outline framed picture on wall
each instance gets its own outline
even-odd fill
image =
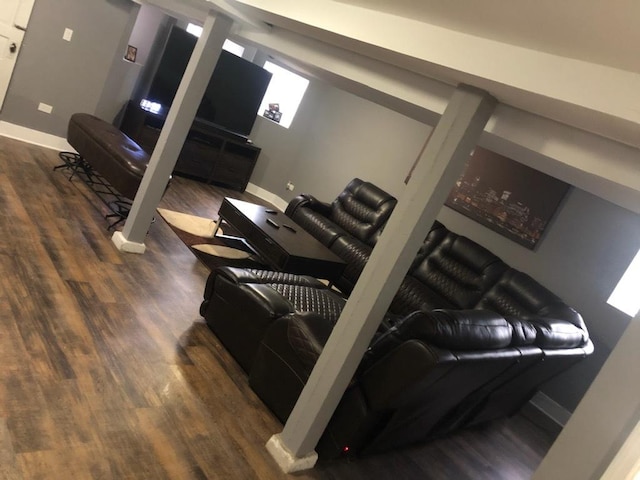
[[[127,61],[135,63],[137,55],[137,48],[131,45],[128,45],[127,50],[124,57]]]
[[[514,241],[530,249],[535,249],[569,189],[568,184],[513,160],[477,146],[469,159],[462,174],[447,198],[445,205]]]

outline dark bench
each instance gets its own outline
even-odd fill
[[[110,229],[126,218],[130,209],[131,201],[135,196],[148,164],[150,157],[139,145],[113,125],[93,115],[85,113],[77,113],[72,115],[69,121],[67,133],[67,141],[77,152],[60,152],[60,156],[64,163],[54,168],[66,168],[72,171],[70,180],[77,175],[94,191],[111,212],[105,217],[117,219],[109,225]]]

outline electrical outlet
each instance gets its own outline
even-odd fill
[[[50,105],[43,103],[39,103],[38,110],[48,114],[51,114],[53,109],[54,108]]]
[[[68,28],[65,28],[63,35],[63,39],[70,42],[73,34],[73,30]]]
[[[286,190],[291,191],[293,191],[295,187],[293,183],[290,180],[286,185]]]

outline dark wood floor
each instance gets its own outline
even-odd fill
[[[0,479],[285,479],[264,448],[265,441],[282,427],[249,388],[246,377],[197,314],[207,272],[160,218],[150,227],[144,255],[122,254],[113,247],[100,204],[81,183],[68,181],[64,172],[51,170],[58,162],[56,152],[0,137],[0,416]],[[529,479],[552,440],[522,416],[518,417],[400,452],[352,461],[319,465],[315,470],[294,476],[303,479]],[[176,177],[160,206],[202,216],[214,216],[224,194],[251,200],[255,198]]]

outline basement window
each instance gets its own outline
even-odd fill
[[[267,89],[261,105],[258,111],[263,112],[262,115],[286,128],[290,126],[309,84],[308,80],[292,72],[269,61],[266,61],[263,68],[272,73],[272,78]]]
[[[241,57],[244,55],[245,47],[230,40],[226,39],[224,43],[222,49],[234,54],[239,57]],[[189,23],[186,29],[186,31],[199,38],[201,35],[204,27],[191,23]]]
[[[607,301],[607,303],[628,315],[634,317],[640,310],[640,250],[639,250],[616,287]]]

